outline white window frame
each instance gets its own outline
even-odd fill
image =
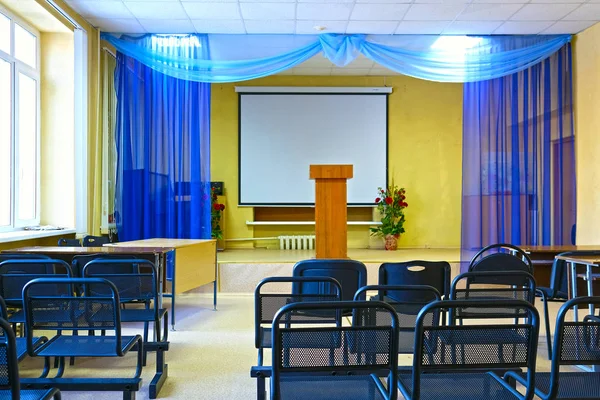
[[[12,192],[11,201],[11,221],[10,225],[0,227],[0,232],[6,232],[20,230],[26,226],[39,225],[40,221],[41,190],[40,173],[40,167],[41,163],[40,154],[41,109],[40,92],[41,85],[40,80],[41,53],[40,48],[40,32],[16,15],[0,5],[0,12],[11,20],[11,55],[0,50],[0,59],[11,63],[11,128],[12,132],[11,147],[11,188]],[[36,81],[36,180],[35,218],[27,220],[18,219],[18,206],[19,180],[17,176],[18,154],[19,139],[17,135],[19,129],[17,117],[18,113],[19,74],[22,74]],[[36,66],[33,67],[15,58],[15,23],[36,37]]]

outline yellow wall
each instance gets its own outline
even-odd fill
[[[72,33],[41,33],[41,224],[46,224],[65,227],[75,227],[75,192],[74,127],[74,66],[73,62],[74,52],[74,37]]]
[[[226,189],[227,201],[225,234],[228,239],[280,235],[284,230],[272,228],[250,228],[245,221],[253,219],[253,209],[249,207],[238,207],[238,96],[234,89],[235,86],[341,86],[366,87],[387,85],[394,88],[389,100],[389,161],[390,179],[407,190],[406,232],[398,244],[403,247],[460,247],[462,143],[462,85],[437,83],[400,76],[386,77],[275,76],[236,84],[212,84],[211,137],[211,180],[223,181]],[[349,228],[349,247],[382,246],[381,242],[370,238],[365,228]],[[252,242],[228,242],[227,247],[252,246]],[[305,233],[302,229],[287,229],[286,233]]]
[[[574,43],[575,123],[576,135],[577,183],[577,244],[600,244],[600,239],[600,178],[600,167],[598,163],[600,151],[600,23],[576,36]]]

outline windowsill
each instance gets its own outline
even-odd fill
[[[67,229],[54,230],[36,231],[24,230],[5,232],[0,233],[0,243],[4,243],[27,240],[32,239],[43,238],[47,237],[60,236],[76,233],[76,229],[72,228],[65,228]]]

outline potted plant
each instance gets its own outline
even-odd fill
[[[221,225],[221,219],[222,213],[225,209],[225,205],[218,202],[218,198],[215,192],[214,188],[211,188],[211,205],[212,203],[211,212],[211,237],[219,240],[223,239],[223,231]]]
[[[398,241],[400,234],[405,232],[404,227],[405,217],[404,210],[408,205],[404,188],[399,188],[395,185],[390,185],[385,190],[382,188],[378,188],[378,196],[375,200],[376,205],[381,217],[381,225],[370,229],[372,235],[379,236],[385,239],[385,250],[396,250]]]

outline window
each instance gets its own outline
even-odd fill
[[[39,97],[40,85],[38,33],[5,11],[0,10],[0,231],[6,231],[25,226],[39,224],[39,135],[40,130],[39,113],[40,101]]]

